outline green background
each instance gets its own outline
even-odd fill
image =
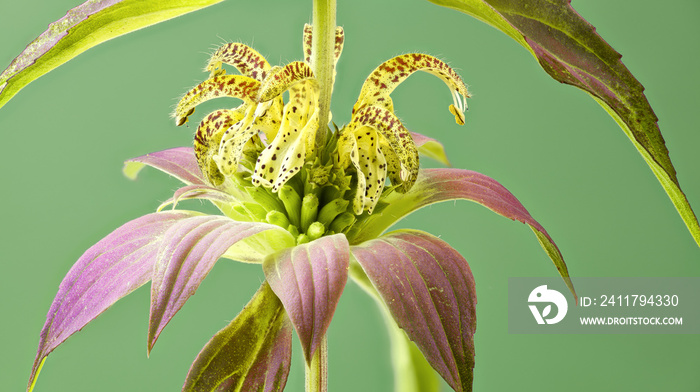
[[[46,313],[62,277],[85,249],[122,223],[152,211],[178,187],[178,182],[150,169],[134,183],[121,175],[121,164],[125,159],[158,150],[190,144],[197,120],[210,109],[230,104],[221,100],[197,111],[189,128],[176,128],[168,115],[181,94],[207,76],[201,70],[213,49],[223,42],[240,41],[252,45],[274,65],[301,59],[301,28],[310,19],[311,1],[230,1],[102,44],[26,87],[0,111],[1,165],[0,184],[0,320],[0,390],[17,391],[25,387]],[[393,94],[396,110],[408,128],[442,140],[455,167],[479,171],[497,179],[515,194],[558,243],[574,276],[700,276],[700,252],[654,176],[613,120],[587,94],[549,79],[526,50],[502,33],[466,15],[422,1],[338,1],[338,23],[346,28],[346,47],[340,62],[332,106],[336,123],[346,123],[364,78],[382,61],[405,52],[426,52],[443,58],[459,71],[473,92],[465,127],[458,127],[446,109],[451,100],[446,86],[428,74],[413,77]],[[699,335],[512,335],[507,333],[507,280],[519,276],[556,276],[556,271],[528,228],[498,216],[473,203],[451,202],[426,208],[400,223],[402,227],[421,228],[449,242],[469,261],[477,282],[478,303],[475,391],[537,390],[606,391],[700,391]],[[240,310],[261,283],[260,267],[222,261],[163,333],[149,360],[145,357],[149,293],[148,285],[118,303],[50,355],[37,385],[39,391],[172,391],[180,388],[190,364],[202,346]],[[682,186],[695,209],[700,213],[700,135],[697,124],[700,86],[699,4],[696,0],[650,1],[595,0],[574,2],[576,8],[614,48],[624,54],[624,62],[644,86],[658,117]],[[372,301],[351,282],[347,287],[329,331],[330,391],[387,391],[393,388],[387,338],[380,315]],[[4,66],[51,23],[77,4],[74,0],[4,2],[0,14],[0,66]],[[303,365],[297,343],[287,391],[303,391]]]

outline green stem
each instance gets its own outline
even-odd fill
[[[333,86],[334,70],[334,56],[335,40],[336,18],[336,0],[313,0],[312,41],[312,47],[311,66],[315,77],[319,84],[320,89],[319,100],[319,130],[316,134],[316,150],[319,151],[325,146],[326,130],[330,117],[330,105]]]
[[[311,363],[306,363],[306,392],[327,392],[327,338],[324,336],[312,359]]]
[[[312,33],[312,45],[311,66],[319,86],[319,129],[316,133],[316,151],[321,151],[325,144],[326,132],[330,117],[330,106],[334,75],[334,59],[336,16],[336,0],[313,0]],[[327,392],[327,340],[324,336],[311,361],[306,366],[306,392]]]

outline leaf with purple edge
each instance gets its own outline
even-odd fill
[[[309,363],[326,332],[347,281],[349,262],[349,246],[344,234],[321,237],[314,241],[281,251],[267,257],[263,263],[263,270],[272,289],[282,302],[300,339],[307,363]]]
[[[226,217],[206,215],[193,217],[179,222],[171,227],[164,235],[153,272],[151,292],[151,309],[149,321],[148,346],[149,353],[163,329],[184,304],[194,293],[221,256],[232,246],[239,241],[264,231],[275,230],[290,236],[288,232],[274,225],[255,222],[238,222]]]
[[[148,154],[127,160],[124,165],[123,170],[124,174],[132,180],[136,178],[145,165],[151,166],[179,179],[188,185],[207,185],[199,166],[195,157],[193,148],[189,147],[179,147]]]
[[[47,30],[25,48],[0,75],[0,107],[10,100],[17,92],[34,80],[66,62],[88,49],[118,36],[218,3],[223,0],[178,0],[174,1],[158,0],[90,0],[66,12],[66,16],[51,24]]]
[[[198,199],[209,200],[216,204],[221,203],[238,203],[239,201],[231,195],[219,189],[204,185],[199,185],[195,184],[182,187],[175,191],[173,197],[163,202],[158,208],[159,211],[164,209],[165,207],[170,206],[174,209],[180,201],[185,200]]]
[[[169,211],[149,214],[133,220],[115,230],[90,248],[81,256],[61,282],[58,292],[48,312],[46,322],[41,332],[39,345],[28,385],[28,390],[32,389],[37,378],[39,370],[47,355],[74,333],[78,331],[113,304],[150,280],[161,240],[168,229],[180,222],[199,214],[189,211]]]
[[[574,296],[576,296],[563,256],[554,242],[546,231],[529,213],[513,194],[495,180],[485,175],[472,171],[460,169],[422,169],[416,183],[410,191],[402,195],[392,193],[385,198],[386,205],[380,212],[366,217],[356,223],[352,232],[347,235],[351,244],[358,244],[376,237],[405,216],[422,207],[438,202],[460,199],[470,200],[478,203],[505,217],[522,222],[530,226],[540,243],[554,263],[557,269]]]
[[[248,263],[260,264],[266,256],[285,248],[291,247],[296,244],[295,239],[287,231],[279,230],[268,230],[250,236],[239,241],[230,247],[222,257],[241,262]],[[227,217],[240,222],[251,222],[253,213],[241,213],[233,207],[241,206],[248,210],[251,206],[241,202],[230,194],[215,188],[203,185],[188,185],[177,190],[172,198],[168,199],[159,206],[159,211],[170,205],[174,207],[182,199],[202,199],[212,201]],[[242,192],[238,192],[242,195],[248,196]]]
[[[392,365],[394,374],[394,392],[440,392],[439,376],[427,361],[424,355],[397,324],[381,297],[362,268],[353,256],[350,265],[349,272],[354,281],[368,294],[373,298],[380,309],[387,327],[390,340]]]
[[[291,359],[292,328],[281,302],[270,288],[268,282],[264,282],[251,300],[230,324],[218,332],[205,346],[192,364],[183,387],[183,391],[261,391],[270,392],[283,390],[288,376]]]
[[[411,135],[419,153],[420,154],[433,159],[447,166],[452,166],[448,159],[443,145],[435,139],[416,132],[411,132]]]
[[[175,192],[174,196],[160,205],[159,210],[170,204],[176,204],[179,199],[195,198],[206,199],[210,201],[226,215],[233,218],[248,221],[250,218],[238,213],[233,208],[236,202],[255,201],[249,194],[235,186],[227,186],[224,190],[212,187],[205,179],[198,165],[194,151],[191,147],[179,147],[148,154],[128,160],[124,163],[123,173],[132,180],[136,179],[141,170],[147,165],[155,168],[178,179],[188,185]],[[202,193],[191,194],[195,189],[201,189]]]
[[[658,120],[643,92],[644,88],[620,60],[622,56],[597,34],[594,27],[572,8],[569,0],[428,0],[436,4],[463,12],[489,24],[509,35],[533,54],[543,69],[557,81],[575,86],[589,93],[613,118],[632,142],[652,170],[671,200],[696,242],[700,247],[700,227],[697,218],[681,188],[658,124]]]
[[[397,323],[416,344],[433,367],[456,392],[472,391],[474,360],[474,335],[476,327],[476,290],[473,276],[465,259],[455,250],[439,238],[417,230],[402,230],[393,232],[376,239],[351,247],[352,254],[361,266],[380,295]]]

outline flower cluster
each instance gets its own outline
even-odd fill
[[[388,328],[406,331],[391,342],[402,347],[415,342],[425,361],[457,391],[472,390],[476,296],[473,276],[464,258],[444,241],[423,231],[405,230],[383,233],[395,222],[419,208],[440,201],[462,199],[478,202],[503,216],[529,224],[563,276],[568,279],[565,263],[550,237],[510,192],[492,179],[478,173],[456,169],[419,169],[419,152],[446,161],[443,148],[436,140],[408,131],[395,114],[390,94],[415,71],[431,72],[447,84],[454,102],[448,107],[459,125],[465,123],[467,88],[459,76],[444,62],[427,54],[405,54],[379,65],[365,81],[348,124],[334,131],[320,123],[319,86],[310,65],[312,29],[304,27],[304,60],[273,68],[258,52],[240,43],[225,44],[214,53],[206,67],[209,78],[183,95],[174,113],[176,125],[184,125],[200,103],[218,97],[234,97],[243,102],[235,108],[217,110],[205,116],[196,130],[193,148],[177,148],[146,155],[126,162],[125,173],[134,178],[145,164],[175,176],[185,183],[157,212],[135,219],[119,228],[89,249],[67,274],[48,313],[29,385],[31,390],[44,360],[51,351],[122,297],[151,280],[148,350],[152,349],[161,331],[196,290],[220,257],[262,265],[266,280],[250,302],[230,324],[215,335],[195,360],[186,379],[184,390],[283,390],[289,372],[292,329],[297,331],[308,366],[323,348],[326,332],[349,275],[376,300],[390,316]],[[175,209],[180,199],[208,199],[221,210],[221,216]],[[343,28],[336,29],[335,62],[339,59],[344,41]],[[235,67],[239,74],[228,74],[223,65]]]
[[[291,63],[283,67],[273,67],[254,49],[239,43],[228,44],[216,50],[206,68],[211,77],[189,91],[178,103],[174,116],[177,125],[185,124],[197,105],[212,98],[233,97],[244,101],[239,107],[214,111],[206,116],[199,125],[195,137],[195,155],[206,180],[213,186],[225,189],[251,185],[265,187],[284,200],[288,191],[278,192],[303,169],[307,171],[298,179],[312,188],[313,193],[299,192],[294,196],[309,197],[307,205],[343,200],[344,192],[349,189],[348,180],[352,179],[354,194],[351,211],[356,215],[371,214],[379,201],[388,178],[394,190],[404,193],[410,189],[417,179],[419,167],[419,152],[411,134],[395,115],[390,95],[398,85],[416,71],[429,72],[441,78],[449,87],[455,102],[448,107],[458,123],[463,125],[468,91],[460,77],[443,61],[427,54],[408,54],[395,57],[376,68],[365,82],[353,110],[350,123],[333,135],[327,127],[319,127],[318,86],[310,66],[311,28],[308,24],[304,29],[305,61]],[[339,59],[344,43],[343,28],[336,28],[335,61]],[[328,144],[319,151],[315,150],[316,132],[328,132]],[[299,222],[296,211],[283,211],[299,230]],[[228,75],[222,67],[222,63],[235,67],[241,75]],[[331,187],[333,199],[318,200],[317,196],[328,192]],[[289,101],[284,104],[282,95],[289,91]],[[305,223],[301,228],[303,233],[308,227]]]

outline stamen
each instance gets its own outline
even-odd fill
[[[457,124],[461,125],[465,125],[465,117],[464,113],[466,106],[466,99],[456,90],[452,90],[453,104],[449,106],[449,110],[455,117]]]
[[[451,90],[452,97],[453,99],[453,103],[456,109],[460,110],[461,111],[463,110],[460,99],[459,94],[456,90]]]

